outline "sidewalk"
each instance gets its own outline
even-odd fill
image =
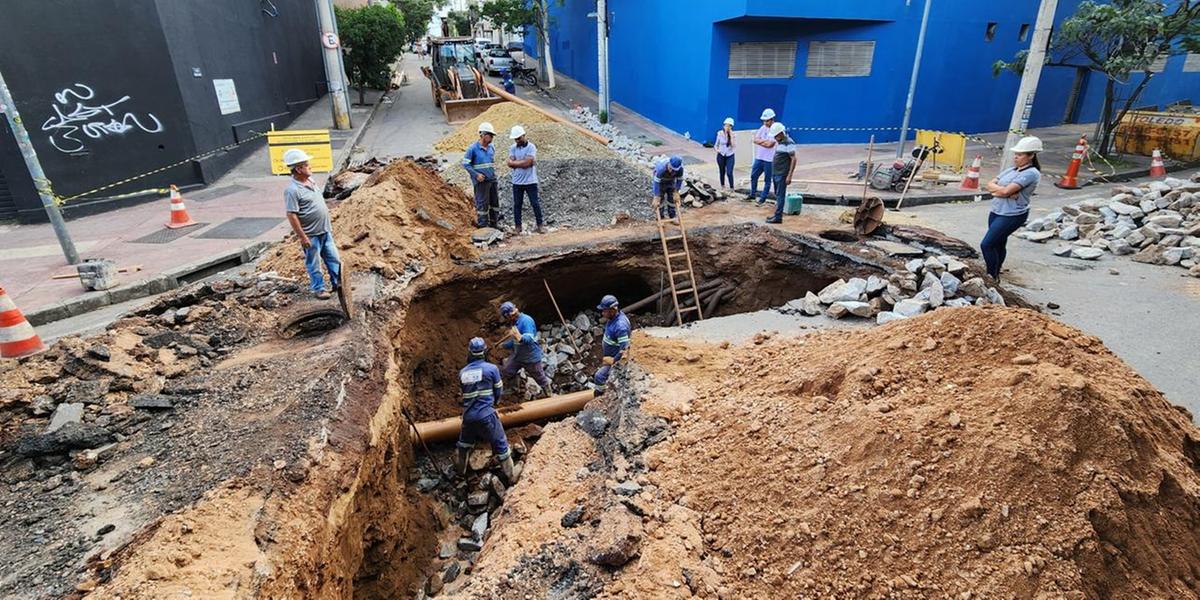
[[[140,272],[121,274],[119,287],[105,292],[86,292],[76,278],[52,279],[53,274],[74,274],[74,268],[66,264],[50,224],[0,224],[0,284],[35,325],[166,290],[252,259],[258,249],[283,237],[288,230],[282,208],[282,193],[287,180],[270,174],[268,152],[264,145],[209,187],[183,194],[188,213],[200,225],[178,230],[165,229],[170,213],[167,199],[69,220],[66,225],[82,258],[105,258],[115,261],[118,267],[141,266]],[[352,106],[352,131],[331,130],[336,165],[347,159],[375,107]],[[293,122],[287,129],[324,129],[332,126],[329,102],[323,97]],[[322,186],[328,174],[319,174],[315,178]]]

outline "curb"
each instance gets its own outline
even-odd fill
[[[1140,168],[1135,170],[1120,171],[1108,176],[1097,176],[1089,179],[1080,187],[1113,182],[1125,182],[1130,180],[1148,176],[1148,168]],[[1200,167],[1200,160],[1185,162],[1175,162],[1169,165],[1164,166],[1167,173],[1176,172]]]
[[[90,292],[78,297],[61,301],[25,314],[26,320],[35,327],[83,314],[111,305],[164,293],[230,268],[251,262],[272,242],[260,241],[235,250],[224,252],[203,260],[173,268],[155,277],[145,279],[109,290]]]
[[[349,166],[349,161],[354,149],[358,144],[375,117],[383,103],[383,99],[393,90],[386,90],[380,96],[375,103],[361,126],[357,127],[355,132],[351,137],[347,139],[340,152],[334,161],[334,168],[331,174],[335,173]]]

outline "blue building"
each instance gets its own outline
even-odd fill
[[[796,139],[802,142],[861,142],[873,132],[880,142],[898,138],[925,0],[608,0],[611,99],[671,129],[709,142],[725,116],[734,116],[737,130],[757,127],[761,109],[772,106],[789,127],[840,128],[880,128],[873,131],[802,131]],[[1019,76],[1008,72],[993,77],[992,64],[999,59],[1009,60],[1030,43],[1039,0],[933,0],[911,122],[913,127],[974,133],[1007,130],[1019,82]],[[1045,67],[1030,120],[1030,127],[1098,121],[1104,96],[1105,78],[1076,67]],[[594,0],[565,0],[562,6],[550,1],[552,55],[555,69],[595,90],[597,83],[597,42]],[[1200,103],[1200,56],[1177,55],[1160,65],[1137,106],[1161,106],[1186,99]],[[1055,23],[1073,14],[1080,0],[1060,0]],[[536,41],[529,39],[525,50],[536,57]],[[1117,98],[1125,98],[1132,85],[1118,87]]]

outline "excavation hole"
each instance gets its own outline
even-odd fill
[[[819,235],[820,237],[827,240],[841,242],[858,242],[859,238],[853,233],[841,230],[824,230]]]
[[[286,339],[314,337],[339,327],[346,321],[345,315],[338,309],[326,308],[321,308],[304,312],[289,319],[280,329],[280,336]]]

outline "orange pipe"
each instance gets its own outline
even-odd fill
[[[500,88],[489,82],[485,82],[485,85],[489,91],[504,99],[526,107],[536,111],[556,122],[570,126],[582,133],[596,140],[606,146],[610,143],[610,140],[599,134],[583,127],[576,123],[545,110]]]
[[[552,397],[499,408],[498,412],[502,423],[505,427],[511,427],[542,419],[579,411],[594,397],[592,389]],[[414,432],[410,428],[410,433],[418,434],[426,443],[454,440],[461,430],[461,417],[450,417],[441,420],[418,423]],[[412,434],[412,438],[415,444],[418,438]]]

